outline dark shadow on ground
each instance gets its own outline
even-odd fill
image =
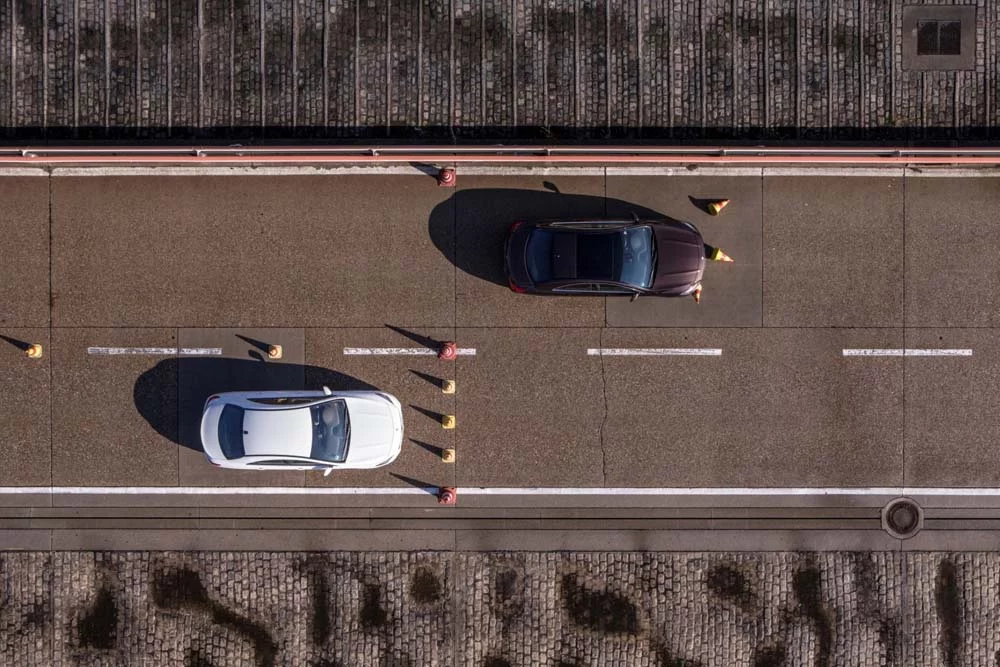
[[[335,390],[376,390],[374,386],[352,376],[321,367],[284,363],[273,363],[243,359],[192,357],[164,360],[138,377],[134,385],[133,397],[136,408],[142,417],[162,436],[192,450],[202,451],[199,428],[202,409],[207,398],[213,394],[230,391],[247,391],[320,389],[323,385]],[[163,397],[177,395],[177,411],[164,404]]]
[[[411,373],[429,383],[437,389],[442,389],[444,385],[445,380],[436,376],[419,371],[410,369]]]
[[[236,337],[251,345],[256,348],[260,351],[266,354],[269,349],[269,344],[263,341],[238,334],[237,333]]]
[[[13,346],[22,351],[27,351],[31,345],[27,342],[23,341],[3,335],[0,335],[0,339],[2,339]]]
[[[438,486],[417,479],[393,473],[389,473],[394,477],[416,488],[426,492],[431,495],[437,495]]]
[[[533,221],[550,219],[597,218],[614,217],[628,219],[634,213],[642,219],[664,219],[668,216],[640,205],[617,199],[593,195],[569,194],[550,190],[565,190],[567,186],[559,186],[558,179],[545,182],[547,190],[506,189],[492,188],[460,190],[432,210],[429,220],[429,234],[436,247],[461,270],[473,276],[501,285],[506,285],[503,270],[503,248],[507,230],[513,222],[520,220]]]
[[[440,424],[445,414],[431,410],[418,406],[410,404],[409,407],[431,419],[439,424]]]
[[[409,438],[412,443],[439,458],[441,457],[445,448],[433,445],[417,439]]]
[[[441,341],[435,339],[401,327],[385,324],[384,326],[395,332],[400,334],[421,346],[437,351],[441,346]]]

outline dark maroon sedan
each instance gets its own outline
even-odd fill
[[[705,247],[700,233],[691,223],[668,220],[645,221],[637,220],[587,220],[528,222],[516,222],[509,229],[505,246],[505,270],[510,288],[517,293],[531,293],[604,296],[623,295],[685,296],[693,294],[700,285],[705,265]]]

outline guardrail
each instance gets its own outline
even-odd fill
[[[43,166],[122,164],[246,165],[251,164],[382,164],[431,162],[436,164],[503,163],[564,165],[601,163],[657,165],[766,164],[891,166],[951,165],[1000,166],[1000,148],[901,148],[829,147],[637,147],[433,146],[230,146],[75,147],[71,146],[31,146],[0,149],[0,165]]]

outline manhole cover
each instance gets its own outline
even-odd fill
[[[882,526],[892,536],[899,539],[906,539],[912,537],[923,527],[923,515],[922,510],[916,502],[908,498],[898,498],[887,504],[882,511]]]

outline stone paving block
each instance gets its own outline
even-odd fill
[[[44,4],[7,5],[0,10],[0,78],[12,84],[0,88],[0,125],[8,135],[38,139],[173,138],[285,139],[384,138],[579,141],[610,139],[885,139],[989,137],[1000,107],[987,75],[998,62],[998,41],[985,38],[998,16],[994,3],[980,3],[975,27],[976,70],[914,72],[902,67],[900,11],[889,3],[860,4],[847,0],[791,5],[760,0],[625,0],[622,4],[605,0],[420,0],[410,3],[243,2],[212,0],[197,3],[151,0],[126,3],[97,0],[52,0]]]
[[[187,552],[23,552],[6,555],[0,563],[6,598],[0,613],[0,651],[13,664],[67,664],[112,657],[127,664],[401,664],[441,666],[618,664],[642,667],[688,663],[712,667],[739,664],[915,665],[990,665],[996,648],[990,640],[1000,629],[991,587],[1000,571],[1000,556],[994,553],[894,552],[710,553],[506,552],[460,553],[418,551],[377,553]]]

